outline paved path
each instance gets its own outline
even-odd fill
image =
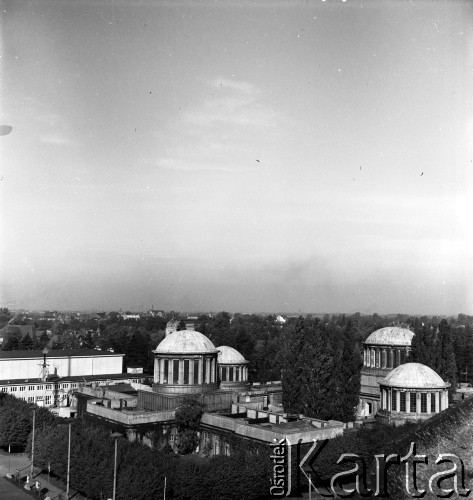
[[[29,474],[29,470],[30,461],[26,454],[22,453],[11,453],[9,457],[8,453],[0,449],[0,477],[2,480],[0,488],[0,499],[19,499],[27,498],[30,500],[33,498],[21,489],[2,478],[10,471],[14,476],[16,469],[22,470],[22,476]],[[51,498],[58,497],[60,493],[65,491],[66,487],[63,483],[54,479],[48,480],[48,474],[39,474],[40,470],[35,467],[34,472],[34,480],[40,481],[42,488],[47,488]],[[8,489],[4,491],[8,492],[3,495],[2,487],[6,482],[5,488],[14,488],[14,491],[18,491],[24,496],[11,496]],[[86,498],[76,493],[75,490],[70,490],[70,498],[76,500],[86,500]],[[65,498],[65,492],[62,497]]]
[[[3,477],[0,477],[0,498],[7,500],[32,500],[32,497],[20,488],[15,485],[11,483]]]

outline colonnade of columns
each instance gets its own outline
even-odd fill
[[[216,356],[212,357],[206,357],[202,356],[197,358],[188,358],[156,357],[154,364],[154,383],[158,384],[197,385],[215,383],[217,379],[217,363]]]
[[[448,408],[448,391],[444,389],[425,391],[420,390],[416,391],[402,391],[394,388],[386,387],[381,387],[380,390],[381,395],[380,402],[381,409],[393,412],[404,413],[435,414]]]
[[[364,365],[365,367],[393,369],[400,365],[405,363],[408,355],[410,351],[410,347],[392,347],[364,346]]]
[[[219,365],[219,374],[221,382],[246,382],[248,379],[248,367],[240,364],[234,365]]]

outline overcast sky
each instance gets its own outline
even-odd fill
[[[13,126],[11,134],[0,137],[1,276],[0,293],[2,306],[42,309],[159,309],[231,311],[473,314],[472,222],[473,204],[473,4],[466,2],[398,2],[341,0],[156,2],[66,0],[54,2],[3,2],[1,60],[1,125]]]

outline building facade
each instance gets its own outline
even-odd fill
[[[406,328],[396,327],[386,327],[375,331],[365,341],[363,347],[363,366],[361,371],[360,392],[360,398],[358,412],[358,418],[374,418],[380,406],[380,395],[379,382],[385,378],[389,372],[400,365],[405,363],[408,358],[411,348],[411,344],[414,333],[410,330]]]
[[[154,366],[154,377],[153,390],[158,393],[169,394],[195,394],[214,391],[218,388],[217,361],[218,351],[210,340],[202,334],[194,330],[187,329],[173,332],[164,338],[153,353],[155,357]]]
[[[377,414],[378,418],[386,423],[391,423],[398,425],[414,420],[424,420],[448,408],[448,388],[450,384],[443,381],[441,377],[431,368],[419,363],[407,363],[392,370],[384,380],[380,381],[380,407]]]
[[[219,346],[217,359],[218,363],[218,372],[221,390],[238,391],[242,391],[247,390],[249,386],[248,379],[248,361],[234,348],[227,346]]]

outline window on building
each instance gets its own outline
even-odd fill
[[[179,382],[179,360],[173,360],[173,383],[176,384]]]
[[[46,396],[45,400],[45,404],[48,406],[51,405],[51,398],[52,400],[51,396]]]
[[[29,396],[28,399],[28,403],[35,403],[35,397],[33,396]]]
[[[1,387],[1,392],[7,392],[7,387]]]
[[[73,383],[72,385],[71,383],[71,388],[77,388],[77,383]]]
[[[222,369],[222,381],[225,382],[226,382],[227,378],[227,367],[223,366]]]
[[[436,393],[431,393],[431,412],[434,413],[436,412]]]
[[[229,443],[225,443],[224,446],[224,453],[226,456],[230,456],[230,447]]]
[[[391,396],[391,407],[392,411],[397,411],[397,391],[393,390],[392,389]]]
[[[232,382],[233,382],[234,369],[233,367],[229,367],[229,381]]]
[[[405,392],[401,392],[400,395],[400,411],[402,412],[406,412],[406,394]]]
[[[20,396],[19,399],[23,401],[26,401],[26,397]]]
[[[20,386],[19,389],[20,392],[22,392],[26,390],[26,386]]]
[[[202,361],[203,364],[202,369],[203,367],[203,372],[202,381],[205,385],[206,382],[206,371],[207,365],[206,361],[207,361],[204,357]]]
[[[199,368],[199,361],[200,360],[196,359],[194,361],[194,367],[193,382],[194,384],[198,384]]]
[[[11,387],[10,390],[10,392],[16,392],[17,391],[17,387]]]
[[[164,360],[163,379],[162,383],[166,384],[168,383],[169,369],[169,360]]]
[[[235,370],[235,381],[237,382],[239,381],[239,377],[240,371],[239,367],[236,367]]]
[[[425,393],[421,393],[421,413],[427,413],[427,394]]]
[[[416,413],[417,409],[416,405],[417,393],[411,392],[410,395],[410,412],[412,413]]]
[[[69,386],[69,384],[65,383],[63,385],[62,383],[62,388],[65,389],[67,389]]]
[[[189,384],[189,365],[190,361],[187,359],[185,359],[184,362],[184,384]]]
[[[47,384],[46,386],[46,390],[52,390],[52,384]]]
[[[43,385],[39,385],[35,388],[38,390],[44,390],[44,386]]]

